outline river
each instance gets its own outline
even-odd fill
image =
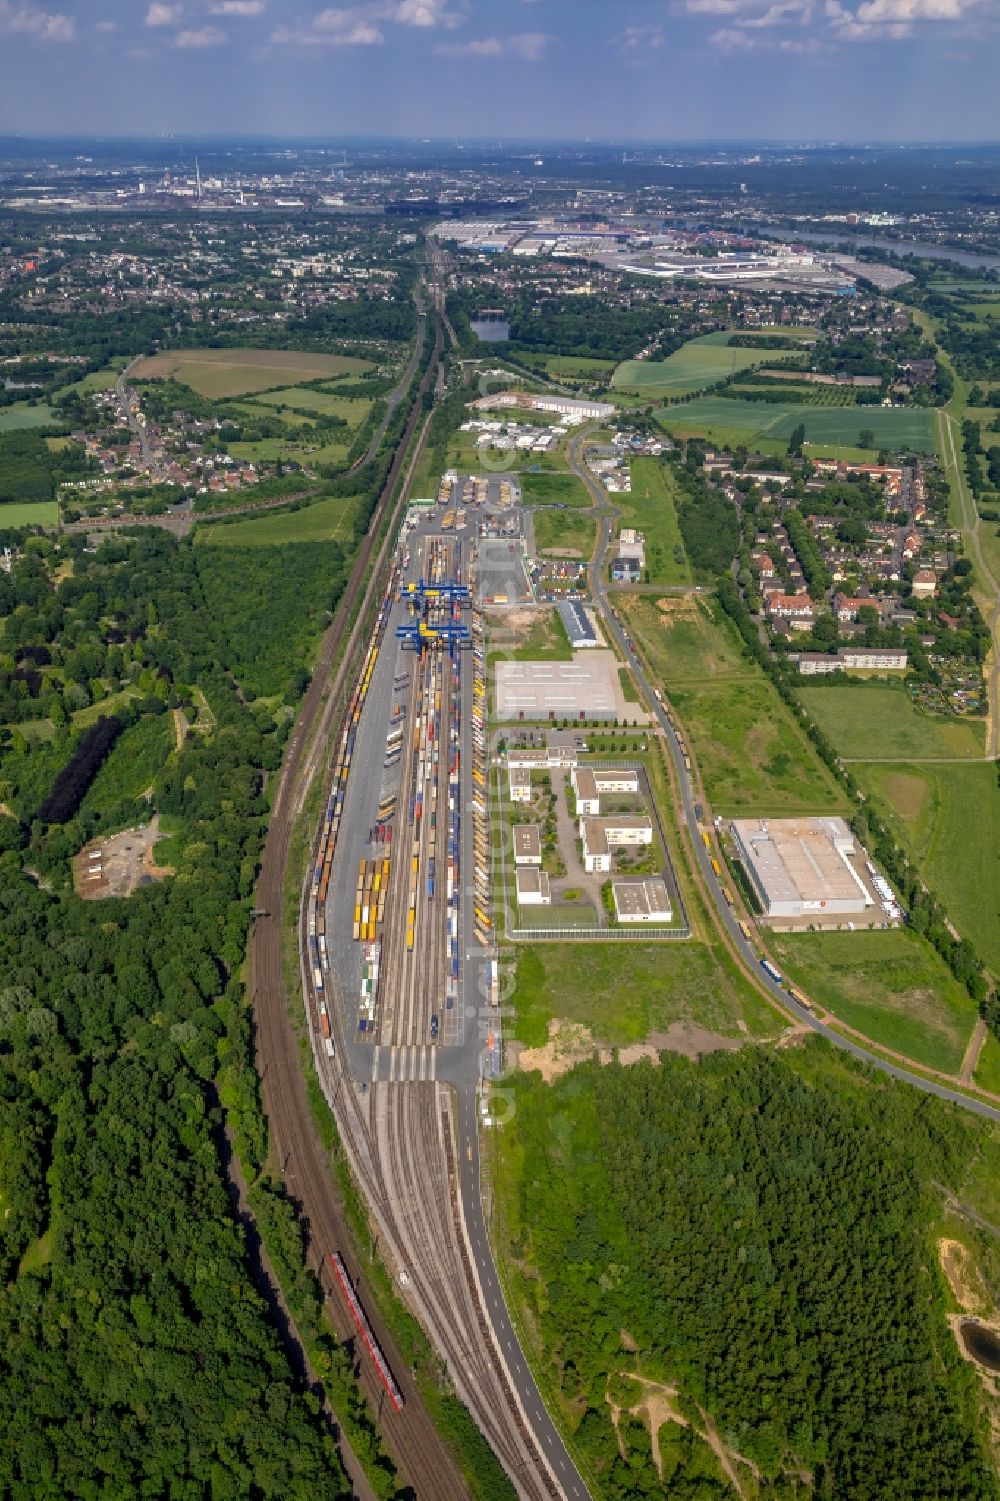
[[[954,263],[973,269],[1000,269],[1000,256],[965,251],[915,240],[895,240],[882,236],[859,236],[846,229],[841,233],[836,229],[824,232],[795,229],[790,231],[775,225],[761,227],[768,234],[780,233],[784,239],[833,247],[849,243],[852,249],[863,247],[888,251],[900,256],[914,256]]]

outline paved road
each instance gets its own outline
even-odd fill
[[[721,884],[711,867],[711,853],[704,847],[695,810],[695,794],[691,776],[686,770],[677,737],[663,708],[659,705],[644,668],[610,610],[605,579],[606,558],[611,539],[611,523],[607,514],[608,498],[583,462],[583,448],[590,428],[576,433],[569,446],[569,462],[575,474],[584,482],[595,503],[606,513],[599,517],[599,542],[590,570],[592,599],[602,615],[604,627],[629,665],[656,718],[672,757],[682,798],[684,813],[704,885],[708,889],[727,934],[752,974],[797,1021],[825,1037],[831,1044],[885,1074],[987,1119],[1000,1123],[1000,1109],[888,1062],[830,1028],[790,997],[787,991],[760,968],[758,953],[743,935],[724,898]]]
[[[980,523],[974,500],[970,496],[965,476],[957,454],[954,437],[954,420],[946,411],[937,414],[946,466],[954,469],[961,507],[963,533],[970,539],[982,585],[992,594],[992,609],[986,614],[992,637],[992,660],[987,681],[988,695],[988,722],[986,753],[987,759],[995,759],[1000,751],[1000,583],[987,562],[983,552],[980,537]]]

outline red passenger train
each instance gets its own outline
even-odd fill
[[[374,1334],[356,1293],[340,1252],[334,1252],[328,1257],[353,1317],[395,1411],[401,1411],[404,1400],[402,1394],[392,1374],[382,1350]]]

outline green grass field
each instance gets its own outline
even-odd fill
[[[554,608],[536,615],[522,644],[509,654],[514,660],[533,661],[572,661],[573,653],[561,618]]]
[[[861,1031],[874,1042],[907,1055],[918,1063],[950,1073],[958,1070],[979,1011],[976,1004],[925,940],[903,929],[883,931],[836,932],[772,935],[770,943],[780,967],[812,997],[846,1024]]]
[[[518,1039],[535,1047],[546,1043],[548,1021],[559,1017],[589,1026],[597,1037],[621,1046],[639,1041],[677,1021],[691,1021],[724,1035],[773,1036],[778,1026],[774,1012],[754,993],[733,967],[722,964],[709,946],[693,941],[655,944],[630,943],[625,950],[613,943],[551,943],[518,950],[517,982],[512,1001],[516,1017],[514,1029]],[[622,983],[623,969],[627,969],[628,985]]]
[[[916,863],[931,890],[940,898],[960,932],[969,938],[992,971],[1000,973],[1000,803],[995,766],[991,763],[928,765],[902,762],[890,765],[857,766],[853,769],[860,783],[874,794],[876,804]]]
[[[697,684],[722,679],[748,680],[753,674],[753,666],[742,654],[739,638],[734,628],[714,603],[697,597],[657,601],[647,596],[622,595],[615,605],[627,620],[633,637],[641,643],[648,661],[658,681]]]
[[[1000,1042],[991,1034],[987,1034],[975,1073],[975,1082],[982,1088],[1000,1096]]]
[[[72,392],[83,394],[110,389],[115,384],[118,372],[129,362],[125,356],[118,356],[111,359],[106,367],[94,372],[89,373],[59,393]]]
[[[934,450],[933,418],[929,409],[865,407],[826,408],[807,405],[762,403],[707,396],[663,408],[656,418],[667,431],[685,435],[703,435],[731,443],[746,442],[755,444],[760,436],[786,443],[797,425],[804,424],[807,444],[835,445],[842,443],[858,447],[861,431],[872,430],[875,448],[910,449],[921,453]]]
[[[0,408],[0,432],[60,424],[61,419],[46,403],[40,403],[34,407],[25,402],[18,402],[8,407]]]
[[[540,554],[552,554],[589,559],[595,550],[597,538],[597,524],[594,518],[574,510],[560,510],[546,507],[533,515],[533,526],[536,550]]]
[[[703,389],[741,370],[778,358],[787,359],[789,353],[729,346],[730,332],[716,332],[690,340],[663,361],[631,360],[623,362],[615,371],[612,383],[614,390],[632,392],[646,399],[667,395],[676,396]]]
[[[249,516],[233,522],[198,525],[195,535],[196,544],[225,547],[269,546],[281,543],[340,540],[349,534],[357,504],[357,497],[320,499],[296,511],[276,510],[257,517]]]
[[[666,680],[666,690],[689,737],[713,811],[728,816],[814,814],[844,812],[848,806],[846,796],[819,759],[769,681],[761,673],[748,680],[679,687]]]
[[[591,506],[591,498],[582,482],[572,473],[546,473],[525,473],[521,475],[522,494],[525,505],[531,506],[561,505],[586,508]]]
[[[646,569],[651,583],[665,585],[687,584],[691,583],[691,574],[677,520],[674,498],[675,492],[672,472],[655,458],[638,458],[631,463],[631,494],[613,496],[613,502],[621,511],[621,525],[635,527],[645,534]]]
[[[260,405],[270,407],[287,406],[291,408],[299,408],[324,415],[342,417],[353,430],[361,426],[374,404],[370,399],[344,397],[325,391],[292,387],[284,387],[279,389],[262,392],[251,401],[248,406]]]
[[[22,503],[14,502],[0,503],[0,529],[34,526],[56,526],[59,521],[59,509],[57,501],[46,502]]]
[[[518,361],[536,370],[541,369],[558,381],[564,379],[601,380],[610,379],[617,363],[612,359],[553,354],[521,354]]]
[[[360,372],[371,368],[370,362],[342,356],[289,351],[234,348],[230,349],[194,349],[166,351],[144,358],[133,373],[136,381],[172,377],[206,397],[238,396],[348,372]]]
[[[914,759],[945,757],[982,757],[985,749],[983,723],[934,717],[917,710],[906,688],[867,682],[851,687],[801,688],[798,696],[820,729],[825,733],[839,754],[845,758]]]
[[[345,434],[345,441],[329,443],[318,446],[306,446],[278,438],[248,443],[232,443],[229,451],[236,457],[246,459],[254,463],[282,461],[295,461],[307,467],[320,464],[330,464],[345,465],[350,445]]]
[[[621,607],[657,681],[667,693],[688,736],[714,812],[735,815],[841,812],[848,806],[844,794],[822,763],[763,672],[742,655],[735,631],[728,621],[717,620],[709,604],[690,598],[653,602],[647,597],[621,595]]]

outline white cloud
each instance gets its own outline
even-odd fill
[[[76,24],[73,18],[62,13],[44,11],[30,4],[13,4],[6,0],[0,0],[0,34],[24,35],[43,42],[68,42],[76,39]]]
[[[199,50],[211,48],[222,45],[226,40],[226,36],[219,28],[209,25],[198,28],[181,30],[176,35],[174,45],[178,48],[184,50]]]
[[[261,15],[266,10],[266,0],[218,0],[210,8],[211,14],[223,16],[252,17]]]
[[[145,19],[145,26],[153,28],[179,25],[183,15],[183,7],[179,4],[164,3],[164,0],[151,0]]]
[[[110,20],[101,20],[95,23],[95,30],[101,33],[108,34],[116,33],[119,29],[118,24]]]
[[[540,62],[544,59],[552,38],[544,33],[531,32],[510,35],[506,37],[493,36],[456,43],[441,44],[435,49],[439,55],[461,57],[499,58],[504,57],[513,57],[525,62]]]
[[[689,14],[735,15],[745,8],[745,0],[684,0],[683,9]]]
[[[750,51],[755,48],[756,42],[746,31],[735,27],[718,29],[708,37],[708,44],[714,50],[727,53],[732,53]]]
[[[619,52],[628,55],[660,49],[665,43],[666,38],[661,28],[655,25],[628,25],[624,29],[618,43]]]
[[[776,0],[760,15],[745,17],[738,22],[739,26],[755,29],[769,28],[795,20],[804,24],[810,19],[812,12],[811,0]]]
[[[358,9],[342,9],[330,8],[320,12],[305,27],[278,26],[270,37],[275,44],[307,46],[321,45],[343,47],[380,45],[384,40],[384,32]]]
[[[368,3],[324,8],[302,24],[280,24],[272,34],[271,41],[279,44],[345,46],[379,45],[385,41],[386,25],[425,30],[452,29],[463,24],[463,12],[450,0],[368,0]]]
[[[402,25],[427,29],[439,27],[451,28],[462,23],[462,17],[448,7],[448,0],[397,0],[387,7],[375,7],[386,12],[385,18]]]
[[[961,23],[972,17],[972,13],[990,4],[992,0],[863,0],[855,12],[836,0],[826,0],[825,13],[834,35],[840,39],[861,41],[876,38],[898,39],[912,35],[915,26],[921,23]]]

